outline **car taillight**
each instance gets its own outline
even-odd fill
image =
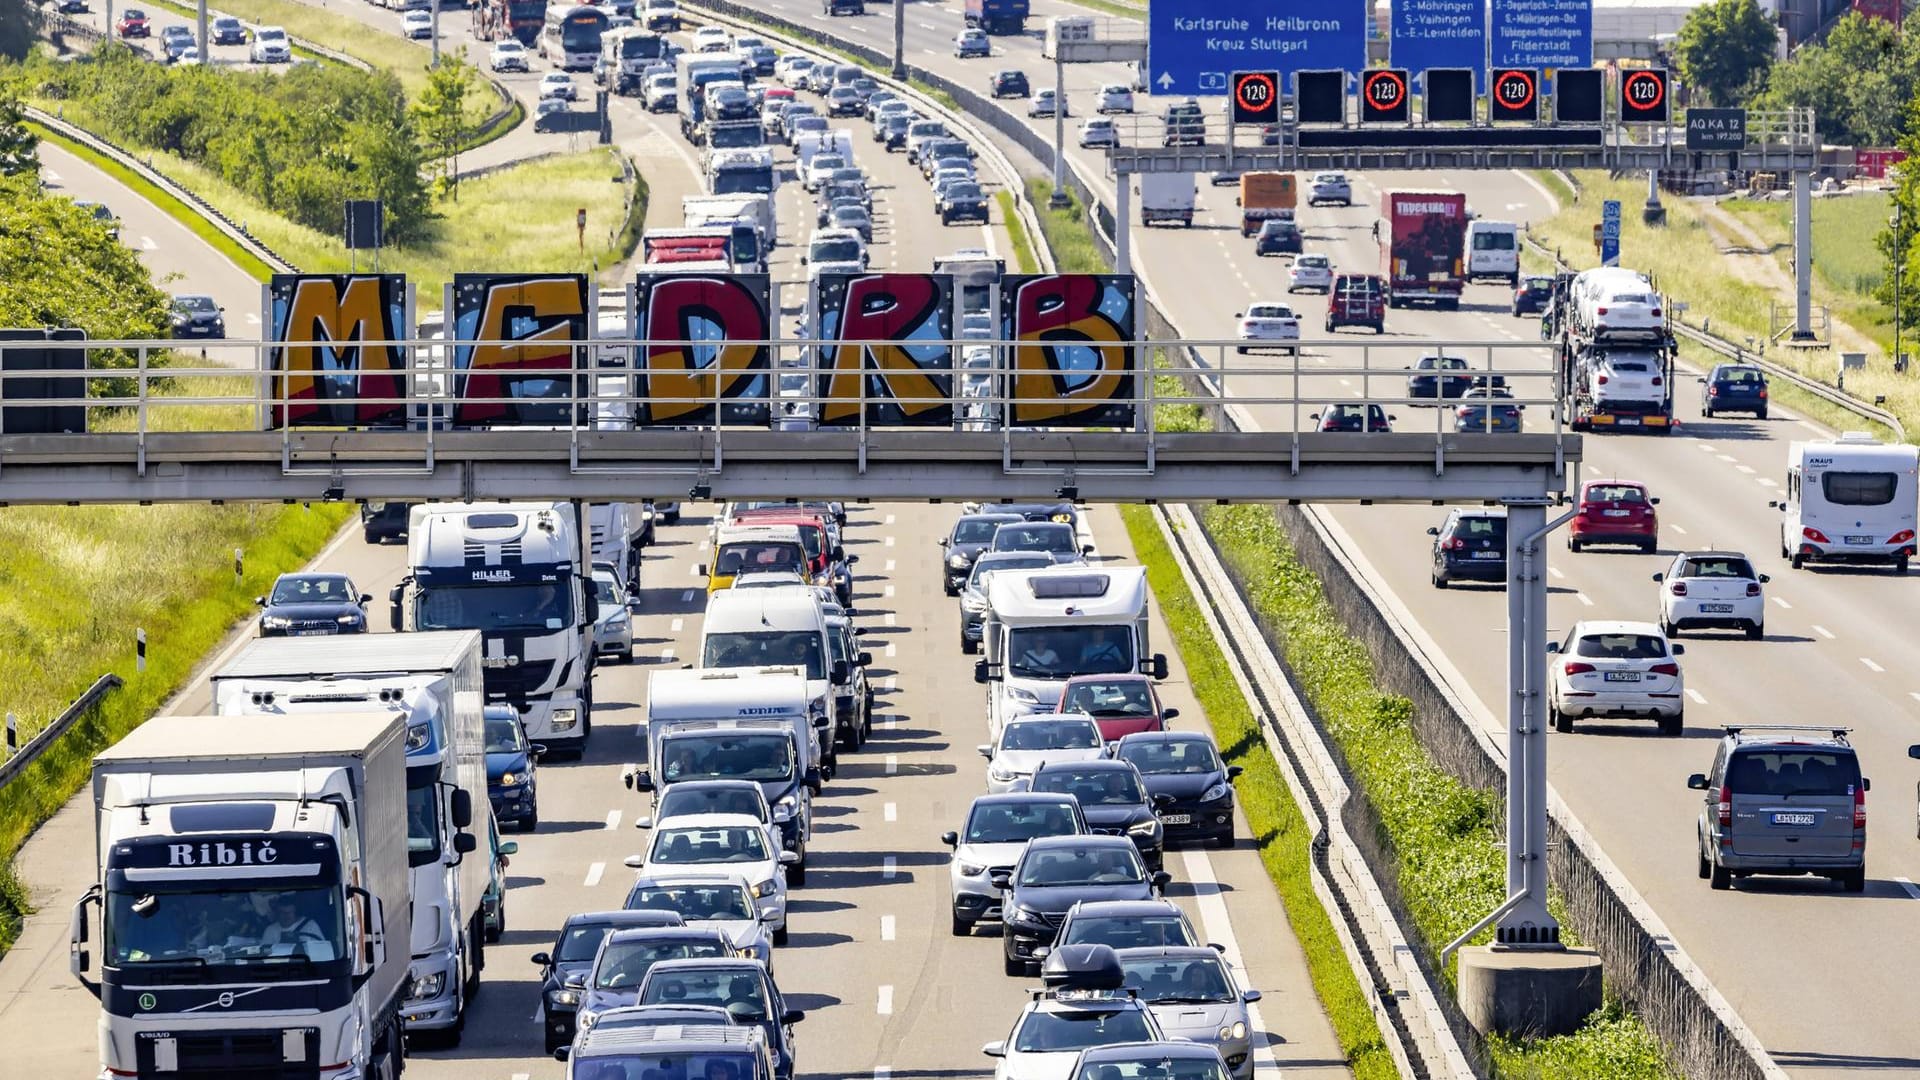
[[[1605,375],[1600,375],[1597,379],[1597,385],[1604,385],[1608,383],[1609,377]]]
[[[1716,809],[1718,825],[1723,828],[1731,827],[1732,820],[1730,790],[1724,783],[1719,789]]]
[[[1593,665],[1579,662],[1573,662],[1565,665],[1563,669],[1564,673],[1568,675],[1574,675],[1586,673],[1590,673],[1596,670]]]
[[[1768,391],[1763,387],[1759,392],[1759,397],[1765,400],[1768,396]]]
[[[1671,663],[1662,663],[1653,665],[1650,669],[1651,673],[1675,677],[1679,676],[1680,670],[1677,664]]]
[[[1444,546],[1445,550],[1456,551],[1465,550],[1466,546],[1462,539],[1456,537],[1448,540]]]
[[[1658,308],[1653,308],[1650,312],[1651,317],[1656,318],[1661,318],[1661,310]]]
[[[1746,595],[1749,597],[1756,597],[1761,595],[1761,585],[1757,582],[1748,582],[1746,588]]]
[[[1854,829],[1864,829],[1866,825],[1866,806],[1864,785],[1855,785],[1854,792],[1853,825]]]
[[[1892,544],[1903,544],[1913,540],[1915,536],[1914,530],[1902,530],[1889,538],[1887,543]]]
[[[1607,314],[1609,309],[1605,307],[1599,307],[1596,311],[1597,315],[1603,316]]]
[[[1709,387],[1709,397],[1718,396],[1720,392],[1720,386],[1714,385]]]
[[[1674,596],[1684,596],[1688,595],[1687,584],[1683,581],[1675,581],[1671,583],[1671,591]]]
[[[1804,539],[1816,543],[1826,544],[1832,542],[1823,533],[1816,529],[1811,527],[1803,527],[1802,534]]]
[[[1651,384],[1657,386],[1662,385],[1663,381],[1661,377],[1656,375],[1651,380]]]

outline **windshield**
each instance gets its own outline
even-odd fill
[[[816,241],[810,247],[809,258],[812,263],[825,263],[840,262],[851,263],[860,261],[860,246],[858,241],[850,238]]]
[[[1575,655],[1590,658],[1619,659],[1663,659],[1667,654],[1664,641],[1658,636],[1629,633],[1613,634],[1593,634],[1582,637],[1576,646]]]
[[[229,888],[212,891],[108,891],[105,906],[105,954],[113,966],[174,964],[299,965],[299,961],[330,962],[344,957],[344,927],[337,889],[321,888],[246,891]]]
[[[1284,305],[1274,304],[1257,304],[1249,307],[1247,317],[1253,319],[1281,319],[1294,317],[1290,308]]]
[[[344,577],[334,577],[301,576],[284,578],[277,582],[268,600],[272,605],[318,603],[350,603],[358,599],[352,594],[349,580]]]
[[[982,190],[977,184],[970,181],[954,183],[948,192],[948,198],[955,201],[962,200],[978,200],[983,198]]]
[[[1646,495],[1643,489],[1637,486],[1610,484],[1594,484],[1587,488],[1583,500],[1589,502],[1608,502],[1637,504],[1646,502]]]
[[[707,636],[703,649],[702,666],[710,668],[730,668],[789,665],[803,666],[809,679],[817,680],[827,678],[823,637],[817,630],[797,630],[754,633],[718,633]]]
[[[1482,231],[1474,233],[1473,242],[1473,250],[1513,250],[1515,245],[1515,235],[1510,232],[1491,232]]]
[[[763,798],[758,788],[745,786],[691,787],[676,785],[667,789],[662,795],[656,813],[656,820],[663,821],[670,817],[709,813],[740,814],[766,820]]]
[[[772,169],[768,166],[749,167],[724,167],[715,172],[711,179],[712,193],[716,195],[733,194],[770,194],[773,188]]]
[[[488,717],[485,721],[485,753],[509,753],[521,750],[524,746],[520,723],[516,717]]]
[[[1119,751],[1119,757],[1134,765],[1141,774],[1201,774],[1219,771],[1220,765],[1213,746],[1204,739],[1156,740],[1124,742]]]
[[[1155,715],[1157,710],[1149,684],[1143,679],[1121,679],[1109,681],[1093,680],[1076,682],[1064,692],[1058,711],[1084,714],[1096,717],[1146,717]]]
[[[1043,803],[1024,802],[1007,804],[988,804],[976,806],[968,821],[965,837],[967,843],[1004,843],[1025,842],[1042,836],[1073,835],[1080,831],[1074,809],[1065,803]]]
[[[1070,923],[1058,944],[1104,944],[1114,948],[1190,946],[1196,945],[1185,922],[1178,915],[1130,916],[1122,917],[1075,917]]]
[[[620,44],[620,57],[627,59],[645,58],[652,59],[661,55],[661,42],[657,36],[650,34],[644,35],[630,35],[623,38]]]
[[[753,920],[757,917],[742,885],[720,883],[715,884],[637,887],[628,897],[625,906],[628,910],[651,910],[676,912],[686,921],[732,921]]]
[[[1134,671],[1136,667],[1133,654],[1133,634],[1130,626],[1012,628],[1008,633],[1007,672],[1015,677],[1039,679],[1063,679],[1082,674],[1110,674]]]
[[[1102,744],[1099,729],[1087,720],[1024,720],[1006,726],[1002,735],[1002,750],[1037,750],[1098,749]]]
[[[639,999],[639,1004],[712,1005],[726,1008],[736,1022],[765,1022],[769,1016],[762,980],[754,972],[738,967],[729,967],[724,969],[663,972],[648,980]]]
[[[437,861],[439,854],[439,824],[440,804],[436,772],[437,766],[422,766],[408,771],[407,804],[407,841],[410,866],[425,866]]]
[[[195,295],[176,297],[173,301],[173,306],[175,310],[188,313],[210,313],[217,310],[217,306],[210,297]],[[129,17],[140,17],[135,13],[129,13]]]
[[[1006,551],[1013,550],[1043,551],[1062,554],[1078,554],[1075,532],[1072,527],[1048,523],[1010,523],[994,534],[994,550]]]
[[[599,950],[602,941],[614,928],[608,922],[578,922],[566,925],[554,954],[555,963],[582,962],[591,961]]]
[[[1105,768],[1097,770],[1079,770],[1068,768],[1044,768],[1035,776],[1031,789],[1036,792],[1058,792],[1075,796],[1082,806],[1101,805],[1134,805],[1145,802],[1144,793],[1132,770]]]
[[[1122,958],[1128,985],[1137,989],[1140,999],[1152,1003],[1220,1003],[1234,1000],[1236,996],[1220,963],[1212,959],[1172,959],[1130,960]]]
[[[1063,887],[1133,884],[1145,881],[1144,866],[1136,852],[1125,847],[1103,845],[1089,848],[1051,848],[1040,851],[1031,851],[1021,863],[1019,885],[1035,887]]]
[[[796,541],[752,541],[722,544],[712,572],[717,576],[731,577],[742,573],[787,570],[798,571],[804,570],[805,554],[803,546]]]
[[[619,599],[616,585],[612,578],[596,574],[593,579],[596,595],[602,607],[619,603]]]
[[[1857,758],[1851,753],[1791,750],[1747,750],[1737,753],[1728,768],[1726,785],[1734,794],[1782,797],[1801,795],[1830,796],[1851,796],[1861,779]]]
[[[1202,1057],[1177,1057],[1142,1061],[1122,1059],[1087,1065],[1073,1080],[1228,1080],[1219,1060]]]
[[[1897,486],[1896,474],[1888,472],[1826,472],[1821,477],[1821,491],[1828,503],[1843,506],[1874,506],[1885,505],[1893,500]]]
[[[759,781],[780,781],[792,776],[792,740],[784,733],[747,736],[704,736],[668,739],[663,743],[660,776],[667,783],[688,779],[735,779]]]
[[[1148,1024],[1144,1010],[1136,1008],[1110,1010],[1077,1010],[1061,1012],[1031,1012],[1026,1015],[1015,1036],[1013,1050],[1024,1053],[1066,1053],[1117,1043],[1151,1041],[1156,1037]]]
[[[651,1080],[655,1078],[679,1080],[739,1080],[756,1076],[755,1058],[750,1054],[736,1051],[693,1051],[695,1052],[594,1054],[578,1058],[571,1075],[596,1080]]]
[[[482,631],[505,630],[560,630],[572,622],[570,591],[553,583],[519,585],[479,585],[423,588],[416,600],[415,616],[418,630],[477,629]]]
[[[969,579],[968,589],[977,592],[984,591],[986,579],[994,572],[1004,570],[1020,570],[1045,568],[1054,565],[1052,558],[1043,554],[1013,558],[984,558],[975,563]]]
[[[609,942],[601,951],[597,960],[592,985],[598,989],[616,989],[637,988],[653,965],[661,960],[692,959],[729,956],[731,951],[715,940],[699,940],[647,941]]]
[[[729,826],[716,828],[687,828],[662,830],[655,837],[649,862],[664,864],[745,863],[766,861],[768,857],[762,829],[756,826]]]
[[[1731,556],[1693,557],[1685,561],[1675,578],[1718,578],[1740,580],[1752,580],[1754,576],[1749,563],[1743,558]]]
[[[255,33],[256,39],[262,42],[276,43],[284,42],[286,36],[284,30],[269,27],[258,29]]]

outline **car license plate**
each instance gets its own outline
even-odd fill
[[[1641,677],[1640,672],[1627,671],[1611,671],[1603,673],[1603,682],[1639,682]]]
[[[1843,543],[1850,545],[1861,545],[1859,546],[1871,545],[1875,543],[1875,538],[1871,536],[1848,535],[1843,537]]]
[[[1608,509],[1601,512],[1602,516],[1612,518],[1623,518],[1630,515],[1630,511],[1623,509]]]
[[[1160,816],[1162,823],[1166,825],[1187,825],[1192,823],[1192,816],[1189,814],[1168,814]]]
[[[1701,612],[1707,614],[1731,614],[1733,610],[1733,604],[1711,603],[1702,603],[1700,607]]]
[[[1479,560],[1494,560],[1502,557],[1502,553],[1497,551],[1480,551],[1472,553],[1472,558]]]
[[[290,636],[309,636],[324,635],[330,633],[328,629],[303,629],[290,632]]]
[[[1800,827],[1807,827],[1812,826],[1817,822],[1814,813],[1798,812],[1775,812],[1771,817],[1773,825]]]

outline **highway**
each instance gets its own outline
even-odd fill
[[[880,690],[874,741],[846,760],[818,803],[808,885],[794,892],[791,941],[777,965],[783,991],[810,1015],[798,1030],[802,1076],[991,1076],[981,1045],[1006,1036],[1032,981],[1003,978],[992,929],[963,940],[939,933],[949,900],[941,832],[957,826],[971,797],[985,790],[984,765],[972,748],[987,738],[983,692],[955,641],[956,602],[941,595],[938,540],[957,512],[949,506],[854,507],[847,547],[860,557],[854,598]],[[645,838],[631,827],[645,806],[617,780],[620,765],[644,758],[640,708],[649,669],[685,662],[697,649],[704,580],[697,576],[710,506],[695,505],[646,552],[635,665],[598,668],[594,743],[583,762],[541,769],[541,826],[531,835],[509,834],[522,848],[510,867],[507,935],[487,952],[487,969],[464,1040],[457,1049],[424,1051],[410,1060],[414,1075],[429,1078],[559,1078],[564,1068],[541,1054],[533,953],[547,949],[566,914],[619,905],[630,873],[621,863]],[[1258,1007],[1261,1072],[1314,1080],[1349,1075],[1307,978],[1305,965],[1243,821],[1237,849],[1172,853],[1170,892],[1265,997]],[[9,1068],[26,1077],[86,1075],[95,1059],[95,1004],[65,970],[67,912],[90,878],[83,852],[92,844],[88,807],[76,799],[26,846],[17,862],[39,905],[18,946],[0,962],[0,1037],[9,1047]],[[856,138],[856,153],[877,183],[875,267],[912,270],[962,246],[1009,251],[1004,227],[941,227],[923,182],[900,155],[874,154],[871,142]],[[317,568],[348,572],[361,590],[383,597],[403,572],[403,548],[367,546],[351,528],[317,560]],[[652,174],[655,225],[677,224],[678,194],[694,189],[685,144],[645,119],[636,124],[616,107],[615,134],[624,146],[660,139],[683,166]],[[812,221],[810,200],[790,181],[781,188],[782,246],[774,251],[775,280],[796,283],[801,242]],[[1131,558],[1117,514],[1101,507],[1088,519],[1101,560]],[[1179,728],[1203,725],[1176,654],[1162,696],[1184,713]],[[169,707],[188,714],[209,708],[205,684],[196,680]],[[1174,653],[1156,612],[1155,647]]]
[[[1796,1076],[1920,1073],[1920,1032],[1906,1021],[1920,945],[1906,929],[1920,873],[1907,748],[1920,715],[1920,635],[1906,582],[1877,569],[1792,571],[1778,555],[1778,514],[1765,504],[1780,495],[1789,441],[1830,434],[1777,406],[1770,421],[1699,419],[1696,384],[1686,376],[1679,390],[1680,432],[1669,438],[1595,435],[1586,440],[1584,476],[1644,479],[1662,499],[1662,554],[1638,555],[1552,550],[1550,618],[1555,639],[1579,618],[1655,618],[1655,583],[1676,549],[1714,547],[1744,549],[1772,579],[1766,641],[1690,638],[1684,663],[1690,695],[1685,738],[1677,743],[1654,736],[1649,725],[1587,723],[1552,744],[1549,775],[1556,789],[1780,1063]],[[1868,889],[1862,897],[1807,879],[1749,879],[1730,893],[1713,893],[1695,874],[1693,850],[1699,795],[1684,788],[1685,777],[1709,766],[1720,725],[1738,722],[1850,725],[1867,774],[1879,781],[1869,798]],[[1429,637],[1428,654],[1439,658],[1489,728],[1504,741],[1505,597],[1492,589],[1432,589],[1426,528],[1445,517],[1439,508],[1338,506],[1328,512],[1374,580]],[[1202,177],[1201,214],[1192,230],[1135,228],[1133,262],[1187,336],[1231,337],[1232,314],[1254,299],[1286,300],[1283,259],[1256,259],[1238,233],[1233,188],[1207,188]],[[1381,193],[1398,187],[1462,189],[1481,217],[1526,221],[1552,211],[1546,193],[1515,172],[1355,175],[1356,207],[1301,210],[1308,250],[1328,253],[1337,265],[1372,272],[1379,263],[1370,231]],[[910,61],[976,86],[1002,66],[1023,69],[1036,88],[1052,85],[1052,64],[1038,56],[1043,17],[1077,10],[1039,2],[1024,38],[994,37],[991,59],[956,60],[950,43],[962,23],[955,3],[908,6],[905,46]],[[1503,288],[1477,284],[1459,313],[1393,310],[1384,342],[1537,341],[1537,323],[1509,317]],[[802,0],[767,0],[771,12],[884,48],[893,40],[889,7],[864,18],[824,18]],[[1131,81],[1120,65],[1068,66],[1069,141],[1102,83]],[[1393,375],[1375,381],[1329,376],[1307,381],[1308,392],[1330,398],[1402,395],[1405,383]],[[1095,153],[1069,150],[1111,205],[1111,183]],[[1320,298],[1292,297],[1309,341],[1319,337]],[[1249,408],[1259,428],[1286,431],[1293,417],[1280,408]],[[1401,431],[1431,428],[1430,410],[1395,407]],[[1378,352],[1372,362],[1398,368],[1417,352]],[[1359,356],[1323,357],[1328,365],[1358,365]],[[1141,96],[1138,111],[1159,113],[1156,99]],[[1537,429],[1548,419],[1536,408],[1527,421]],[[1371,344],[1364,331],[1341,334]]]

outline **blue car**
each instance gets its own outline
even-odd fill
[[[489,797],[496,820],[502,828],[515,824],[530,832],[537,827],[536,761],[547,751],[545,745],[528,743],[514,707],[497,705],[485,707],[485,750]]]
[[[1709,375],[1700,380],[1704,387],[1702,402],[1702,416],[1709,418],[1728,412],[1748,412],[1760,420],[1766,420],[1768,411],[1768,388],[1765,374],[1759,367],[1737,364],[1722,364],[1714,366]]]

